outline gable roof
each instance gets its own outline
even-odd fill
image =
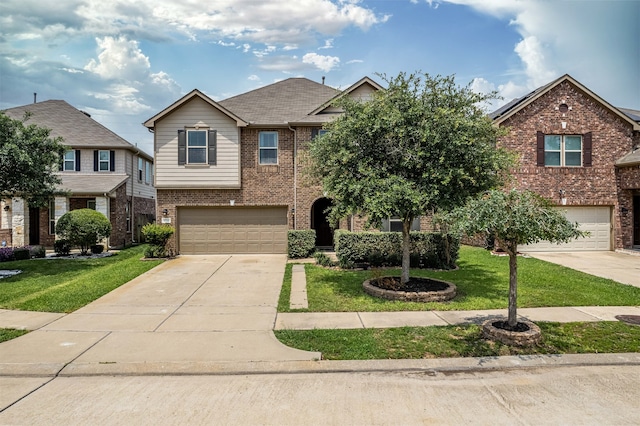
[[[334,97],[325,102],[309,114],[312,115],[318,114],[327,108],[336,100],[344,96],[346,96],[352,93],[363,86],[367,85],[371,86],[376,90],[383,90],[383,87],[373,80],[366,76],[357,82],[352,85],[343,91],[338,92]]]
[[[144,122],[143,125],[151,130],[155,127],[155,123],[164,117],[196,97],[201,99],[215,108],[236,122],[239,127],[245,127],[248,123],[237,115],[227,109],[219,103],[218,103],[197,89],[193,89],[193,90],[166,108]]]
[[[305,78],[288,78],[288,79],[275,83],[220,101],[222,106],[242,117],[252,125],[286,126],[290,123],[297,122],[305,117],[320,105],[325,103],[341,92],[329,86],[315,82]]]
[[[577,87],[623,120],[631,124],[634,130],[640,131],[640,123],[633,119],[627,114],[607,102],[569,75],[566,74],[546,85],[540,87],[520,98],[515,99],[488,115],[493,119],[496,124],[500,124],[516,113],[536,100],[563,82],[567,81]]]
[[[64,145],[75,148],[84,148],[125,149],[135,152],[139,152],[141,156],[153,161],[152,157],[147,154],[93,119],[87,114],[79,110],[62,100],[49,100],[12,108],[2,111],[12,119],[22,120],[27,112],[31,114],[25,124],[32,124],[51,129],[50,137],[62,137]]]

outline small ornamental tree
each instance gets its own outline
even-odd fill
[[[568,221],[561,211],[553,208],[551,202],[531,191],[527,190],[522,192],[514,189],[508,192],[504,192],[497,190],[491,190],[481,197],[472,200],[463,207],[452,212],[447,218],[453,228],[470,236],[482,233],[488,233],[494,236],[497,244],[509,255],[509,267],[510,271],[508,313],[508,327],[514,329],[517,325],[517,254],[519,245],[530,244],[542,241],[548,241],[556,243],[565,243],[571,240],[588,234],[577,229],[579,224]]]
[[[476,93],[469,87],[459,87],[452,76],[446,77],[401,73],[395,78],[382,77],[388,85],[386,89],[375,92],[370,100],[364,101],[344,96],[335,103],[345,112],[326,126],[327,133],[314,139],[310,146],[310,174],[321,182],[324,190],[334,203],[329,216],[333,222],[350,214],[366,214],[369,226],[378,227],[385,218],[398,217],[402,220],[402,267],[401,284],[409,282],[411,224],[415,218],[440,209],[447,210],[463,204],[470,197],[502,185],[504,175],[510,163],[507,152],[496,148],[497,137],[502,133],[481,108],[482,103],[495,97],[495,93],[485,95]]]
[[[82,254],[87,254],[90,248],[100,240],[109,237],[112,229],[110,221],[102,214],[92,209],[80,209],[78,210],[73,210],[63,215],[58,221],[56,225],[56,234],[65,239],[73,246],[78,246],[81,250]]]

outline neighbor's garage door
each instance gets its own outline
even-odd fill
[[[260,207],[252,208],[231,207],[227,208],[178,208],[178,233],[180,254],[263,253],[286,253],[287,245],[287,207]]]
[[[561,212],[566,210],[566,216],[570,221],[579,223],[581,230],[590,232],[590,236],[574,240],[566,244],[554,244],[547,242],[542,242],[521,247],[520,251],[526,252],[539,251],[606,251],[610,250],[611,227],[610,216],[610,207],[560,207]]]

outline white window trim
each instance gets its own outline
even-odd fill
[[[69,150],[65,152],[65,156],[63,162],[63,171],[76,171],[76,151],[74,150]],[[66,156],[69,152],[73,154],[73,159],[67,159]],[[67,168],[67,162],[72,162],[71,167],[72,168]]]
[[[111,154],[109,150],[99,150],[98,153],[98,172],[110,172],[110,162]],[[101,154],[103,153],[107,153],[107,159],[105,160],[101,159]],[[106,169],[103,170],[101,166],[102,163],[106,163]]]
[[[275,131],[263,131],[259,133],[258,144],[258,164],[266,166],[272,165],[271,166],[279,164],[279,132]],[[260,140],[262,134],[276,134],[276,147],[264,147],[264,148],[260,146]],[[261,155],[260,154],[262,150],[275,150],[276,154],[276,163],[262,163],[260,159]]]
[[[583,159],[584,151],[584,139],[582,135],[576,134],[545,134],[545,138],[548,136],[560,136],[560,150],[547,150],[545,144],[545,156],[547,152],[560,152],[560,165],[551,165],[546,163],[546,157],[545,160],[545,167],[567,167],[574,168],[583,167],[584,157]],[[565,137],[580,137],[580,151],[574,150],[565,150]],[[566,165],[566,158],[565,154],[568,152],[580,152],[580,165]],[[546,139],[545,142],[546,145]]]
[[[147,161],[145,161],[145,168],[146,166],[145,173],[145,184],[150,184],[152,179],[152,166],[151,162]]]
[[[208,166],[208,162],[209,160],[208,155],[209,147],[208,128],[187,128],[186,131],[186,147],[185,145],[186,153],[186,160],[185,164],[187,165],[204,166]],[[189,132],[204,132],[205,136],[205,146],[197,146],[192,149],[203,149],[205,153],[204,162],[190,162]]]
[[[144,169],[144,160],[140,157],[138,157],[138,182],[142,182],[143,181]]]

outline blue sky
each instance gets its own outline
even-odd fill
[[[395,75],[400,71],[447,75],[454,74],[459,85],[471,84],[478,91],[498,90],[506,102],[567,73],[615,106],[640,109],[640,1],[610,0],[278,0],[108,0],[3,0],[0,4],[0,109],[31,103],[35,91],[39,100],[64,99],[129,141],[152,153],[153,137],[141,123],[195,87],[218,100],[290,77],[302,76],[319,82],[326,75],[326,84],[344,89],[366,75],[381,82],[376,73]]]

